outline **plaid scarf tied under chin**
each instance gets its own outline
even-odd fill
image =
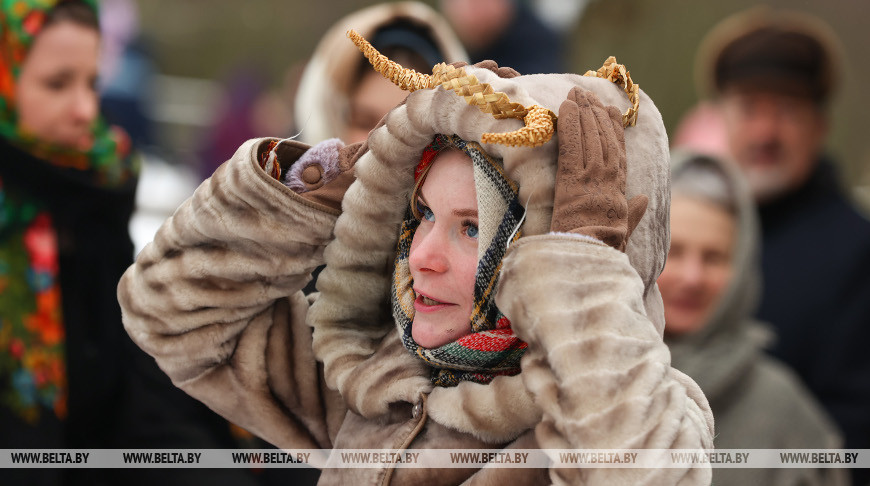
[[[499,375],[517,375],[520,371],[520,360],[528,345],[514,335],[510,322],[495,305],[494,296],[504,256],[509,243],[520,237],[520,232],[516,230],[524,213],[518,199],[518,186],[505,177],[500,161],[487,155],[477,143],[467,142],[456,136],[437,135],[434,141],[424,151],[417,177],[434,159],[438,152],[449,147],[459,148],[471,158],[477,194],[479,219],[478,260],[474,290],[474,305],[469,321],[471,333],[437,348],[423,348],[414,341],[411,331],[415,313],[414,302],[416,298],[409,263],[410,247],[419,222],[409,209],[403,222],[399,238],[391,296],[394,319],[405,347],[432,367],[432,381],[437,386],[455,386],[464,380],[487,384]]]

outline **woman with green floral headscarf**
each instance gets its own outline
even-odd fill
[[[123,336],[119,329],[120,314],[113,302],[114,285],[134,252],[126,229],[135,196],[136,168],[128,156],[129,146],[125,134],[100,120],[96,82],[100,39],[95,0],[0,0],[0,251],[0,443],[0,448],[109,447],[105,439],[111,431],[118,386],[122,381]]]

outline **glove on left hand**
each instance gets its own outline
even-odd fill
[[[641,219],[646,209],[648,198],[644,195],[635,196],[631,201],[626,201],[626,154],[622,114],[614,105],[605,108],[594,93],[575,86],[559,109],[557,125],[559,144],[558,165],[556,179],[553,217],[551,221],[551,232],[575,232],[595,238],[623,252],[629,237]]]

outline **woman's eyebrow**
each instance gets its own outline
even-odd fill
[[[476,208],[465,208],[461,209],[453,209],[452,214],[458,217],[473,218],[478,218],[478,212]],[[418,199],[427,207],[431,207],[423,195],[421,189],[417,195]]]

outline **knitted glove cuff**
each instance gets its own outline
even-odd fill
[[[319,188],[333,180],[341,173],[339,161],[340,150],[345,146],[341,140],[334,138],[319,143],[304,153],[283,176],[282,183],[295,192],[301,194]]]

